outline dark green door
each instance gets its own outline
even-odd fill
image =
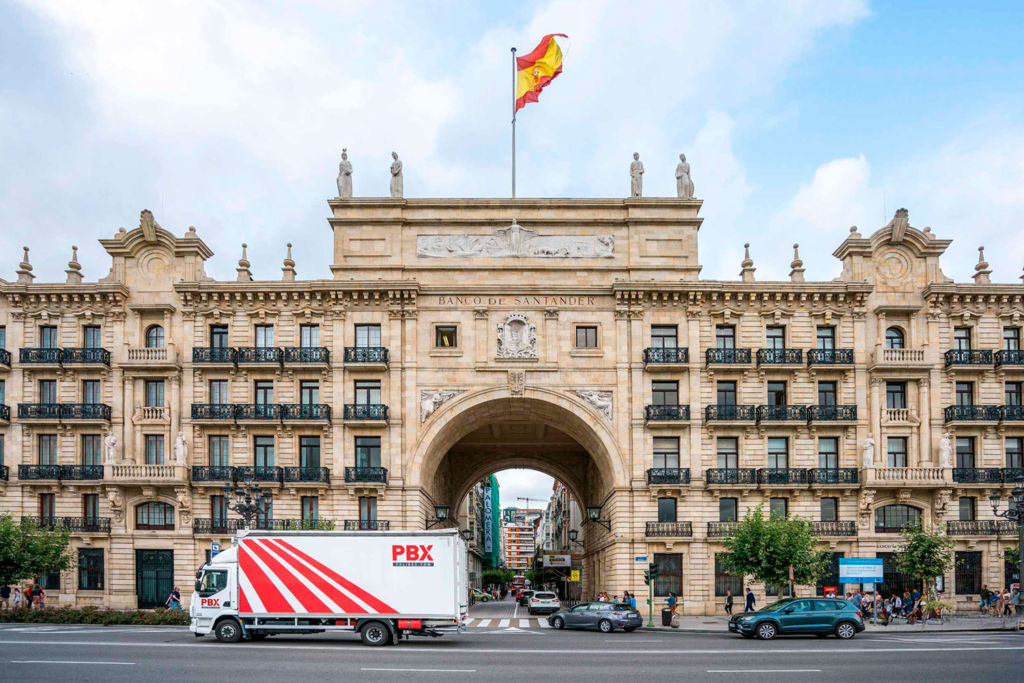
[[[138,608],[144,609],[164,606],[165,602],[173,587],[174,560],[172,550],[136,550],[136,583]]]

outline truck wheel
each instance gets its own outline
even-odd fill
[[[240,641],[242,637],[242,630],[240,624],[233,619],[225,619],[218,623],[215,629],[215,635],[218,641],[228,643],[236,643]]]
[[[386,625],[379,621],[372,621],[364,625],[361,631],[361,637],[363,644],[371,646],[382,646],[388,644],[391,638],[390,631]]]

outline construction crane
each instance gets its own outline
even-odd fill
[[[535,501],[539,503],[544,502],[540,499],[533,499],[526,497],[517,497],[517,501],[525,501],[527,505],[526,506],[527,509],[540,509],[538,508],[532,508],[531,503]]]

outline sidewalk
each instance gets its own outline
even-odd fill
[[[876,632],[883,633],[912,633],[923,634],[943,632],[986,631],[1016,631],[1017,621],[1015,617],[1008,618],[1004,621],[999,618],[961,615],[942,623],[930,622],[922,628],[921,624],[909,625],[903,622],[887,626],[881,624],[875,625],[866,620],[866,633]],[[728,616],[677,616],[678,628],[664,627],[660,625],[660,615],[655,615],[657,627],[649,628],[645,626],[641,630],[670,632],[711,633],[727,633]]]

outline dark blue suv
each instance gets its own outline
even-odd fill
[[[747,637],[756,636],[767,641],[780,634],[814,634],[821,637],[833,634],[842,639],[852,638],[865,628],[862,614],[858,607],[842,599],[828,598],[798,598],[782,600],[767,606],[758,611],[734,615],[728,623],[729,630]]]

